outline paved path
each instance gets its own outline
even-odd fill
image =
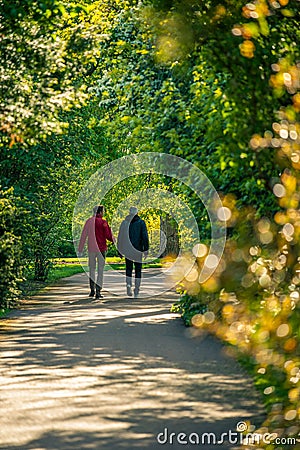
[[[71,450],[108,449],[112,450],[202,448],[209,450],[236,448],[233,444],[210,445],[201,433],[208,432],[216,433],[216,437],[235,429],[237,423],[249,419],[260,424],[259,400],[249,380],[230,356],[226,355],[220,342],[209,336],[195,336],[191,330],[184,327],[179,316],[169,313],[169,307],[177,295],[172,291],[161,296],[136,300],[107,294],[103,303],[92,303],[86,296],[87,279],[84,273],[60,281],[59,285],[50,287],[27,303],[25,309],[13,312],[9,319],[1,322],[0,382],[0,449],[41,450]],[[185,433],[194,443],[198,436],[207,443],[201,445],[182,445],[170,433]],[[166,433],[173,444],[158,444],[157,435],[163,432],[159,441],[164,442]],[[107,273],[106,286],[113,281]]]

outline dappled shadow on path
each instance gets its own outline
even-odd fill
[[[176,316],[169,313],[170,298],[159,300],[149,300],[109,299],[103,304],[93,304],[83,298],[70,305],[58,304],[56,308],[51,307],[22,311],[12,317],[2,329],[2,347],[0,368],[1,378],[1,395],[0,418],[3,432],[0,441],[0,449],[93,449],[182,448],[179,444],[158,445],[156,435],[167,428],[169,433],[174,432],[196,433],[213,432],[218,435],[230,429],[234,430],[237,423],[250,417],[259,422],[257,400],[252,387],[235,362],[223,353],[221,345],[210,336],[192,338]],[[206,444],[200,448],[211,449],[217,446]],[[225,449],[233,446],[222,444],[220,448]]]
[[[23,303],[27,308],[42,304],[46,305],[59,304],[59,300],[85,303],[85,299],[83,295],[84,290],[88,294],[88,277],[86,273],[82,273],[75,276],[59,280],[59,283],[51,285]],[[165,298],[174,294],[174,288],[172,280],[165,275],[162,269],[154,268],[143,270],[143,276],[140,293],[140,298],[144,299],[164,296]],[[125,278],[125,274],[120,271],[111,270],[104,273],[104,293],[105,297],[117,299],[124,298],[126,287]]]

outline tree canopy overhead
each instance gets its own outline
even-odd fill
[[[40,2],[32,0],[14,2],[14,6],[10,1],[2,0],[0,25],[1,39],[0,61],[1,67],[1,99],[0,118],[2,139],[6,137],[11,147],[15,142],[26,143],[35,143],[39,138],[44,138],[54,132],[61,132],[65,125],[59,116],[61,111],[75,107],[79,107],[87,100],[88,96],[86,79],[96,59],[100,40],[104,38],[103,33],[103,24],[99,21],[94,24],[89,15],[90,2],[63,2],[55,0]]]

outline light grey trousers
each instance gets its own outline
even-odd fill
[[[96,290],[101,290],[103,286],[103,275],[105,263],[106,252],[102,252],[98,251],[100,252],[89,252],[88,265],[89,263],[89,269],[90,287],[92,291],[94,291],[96,286]],[[97,266],[97,280],[96,277],[96,264]]]

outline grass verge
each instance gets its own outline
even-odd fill
[[[5,308],[1,308],[3,309],[0,309],[0,319],[4,318],[9,313],[10,309]]]

